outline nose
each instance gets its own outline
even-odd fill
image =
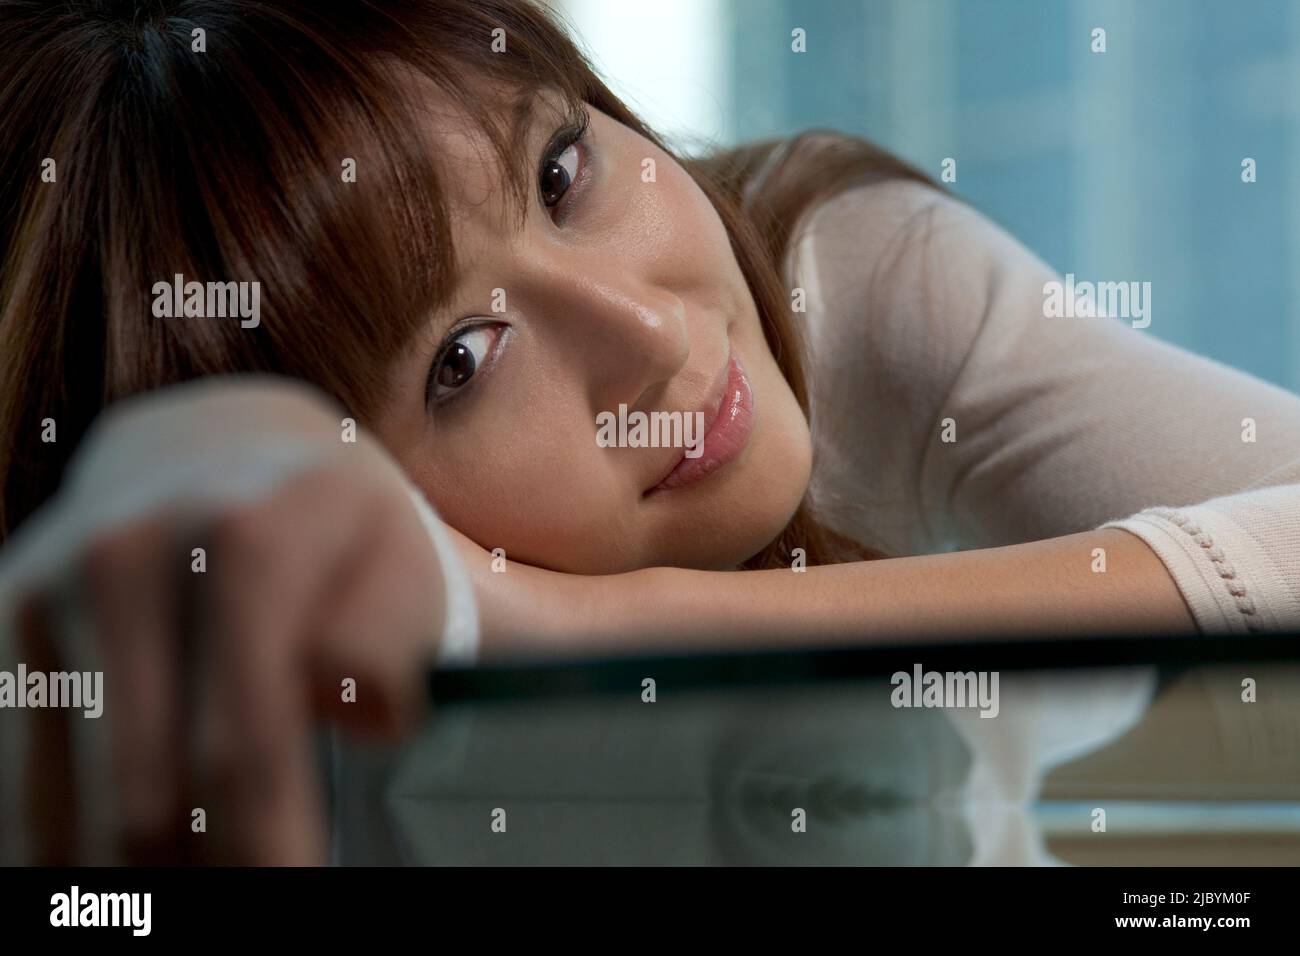
[[[691,351],[687,309],[666,278],[659,277],[640,263],[598,253],[594,256],[563,255],[537,264],[544,269],[546,279],[538,284],[549,330],[563,339],[563,353],[581,363],[580,380],[588,383],[593,411],[614,410],[623,402],[631,409],[649,410],[662,404],[666,386],[686,365]]]

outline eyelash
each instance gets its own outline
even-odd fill
[[[509,329],[503,329],[491,348],[482,369],[463,386],[442,397],[436,397],[436,374],[451,348],[459,337],[474,329],[502,324],[480,320],[467,323],[451,330],[439,346],[429,370],[426,382],[426,404],[429,408],[444,407],[472,388],[475,380],[489,371],[505,341]],[[584,109],[579,120],[555,133],[543,153],[537,172],[539,180],[546,167],[572,146],[583,144],[589,131],[590,114]],[[556,220],[560,210],[568,204],[570,194],[583,176],[588,158],[585,148],[581,151],[582,167],[558,202],[550,207],[543,206],[549,216]]]

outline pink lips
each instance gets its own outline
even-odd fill
[[[726,380],[711,421],[706,422],[702,454],[696,458],[683,457],[661,482],[651,489],[651,493],[681,488],[699,481],[721,468],[737,457],[747,444],[753,427],[753,393],[743,367],[735,355],[730,355],[728,362]]]

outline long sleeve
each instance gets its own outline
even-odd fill
[[[249,376],[177,386],[126,402],[107,413],[79,448],[61,491],[23,525],[0,553],[0,671],[15,672],[18,662],[13,617],[17,602],[33,581],[58,581],[78,552],[98,530],[183,502],[197,508],[255,497],[340,451],[338,445],[320,439],[322,422],[332,426],[334,414],[315,392],[286,380]],[[478,640],[477,611],[467,573],[449,535],[419,491],[403,480],[413,503],[412,520],[420,520],[429,535],[443,571],[445,618],[430,624],[431,637],[438,639],[438,661],[462,666],[475,660]],[[23,859],[21,797],[28,754],[22,709],[0,710],[0,861]],[[84,719],[69,724],[79,736],[75,750],[81,779],[101,779],[104,750],[100,720]],[[56,635],[68,670],[94,671],[94,647],[84,627],[61,627]],[[364,450],[371,461],[400,475],[399,467],[376,445]],[[103,832],[94,821],[86,821],[84,833]],[[96,802],[89,800],[78,812],[95,812]]]
[[[1049,284],[1061,278],[996,225],[962,203],[921,184],[894,182],[856,188],[822,205],[805,219],[791,258],[792,281],[807,292],[815,448],[814,505],[826,519],[892,555],[1002,545],[1116,525],[1139,535],[1160,555],[1204,630],[1300,627],[1300,397],[1163,342],[1151,333],[1164,321],[1157,287],[1147,303],[1152,329],[1122,318],[1057,318],[1044,315]]]

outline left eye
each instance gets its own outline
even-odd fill
[[[572,184],[578,173],[580,165],[580,148],[574,142],[556,156],[545,163],[540,173],[539,184],[542,200],[545,206],[552,207],[559,202]]]
[[[429,398],[436,401],[463,387],[472,379],[487,359],[500,330],[492,326],[482,325],[465,329],[450,337],[440,351],[431,371],[429,383]]]

